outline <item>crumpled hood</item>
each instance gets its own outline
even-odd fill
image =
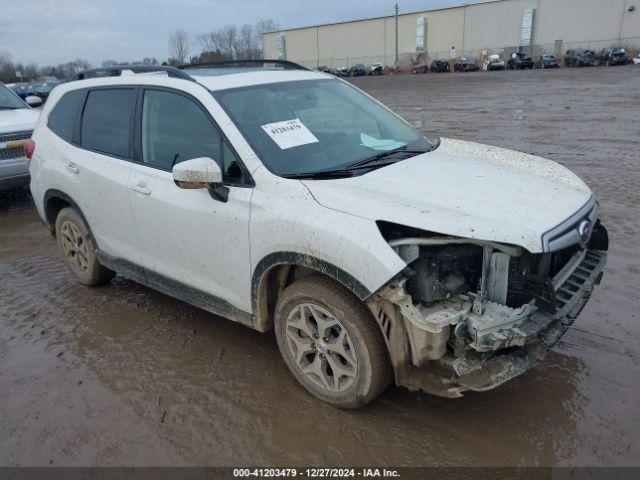
[[[357,177],[331,180],[304,180],[303,182],[317,201],[325,207],[376,221],[386,221],[447,235],[518,245],[534,253],[542,251],[542,235],[574,214],[592,198],[592,192],[576,175],[557,163],[531,155],[500,148],[452,139],[443,139],[438,149]]]
[[[35,128],[35,125],[40,115],[40,111],[29,108],[23,108],[25,109],[5,110],[0,110],[0,134],[3,134],[16,132],[31,131]]]

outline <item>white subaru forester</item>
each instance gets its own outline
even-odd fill
[[[89,286],[108,282],[116,272],[174,297],[263,332],[274,328],[280,350],[292,374],[310,393],[340,408],[356,408],[374,400],[393,380],[398,385],[447,397],[491,389],[528,370],[550,349],[572,323],[602,276],[608,248],[607,230],[599,222],[597,204],[589,188],[570,171],[553,162],[517,152],[452,139],[426,139],[393,112],[345,81],[283,61],[244,63],[160,69],[156,72],[123,70],[119,76],[70,82],[53,90],[29,144],[31,188],[39,214],[57,240],[61,254],[78,281]]]

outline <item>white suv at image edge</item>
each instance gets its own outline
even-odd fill
[[[86,286],[107,283],[116,271],[147,286],[263,332],[274,329],[280,351],[294,377],[313,395],[340,408],[357,408],[373,400],[391,383],[453,399],[466,391],[487,391],[523,373],[542,359],[575,319],[603,274],[609,238],[598,217],[598,206],[589,188],[567,169],[554,162],[518,152],[452,139],[428,140],[390,110],[345,81],[284,62],[273,62],[273,68],[220,69],[212,65],[177,70],[167,67],[145,74],[123,71],[121,76],[74,81],[53,90],[34,132],[30,165],[32,194],[40,216],[54,235],[70,271]]]
[[[34,96],[27,97],[25,101],[0,82],[0,192],[16,187],[29,185],[29,173],[27,161],[24,154],[24,142],[31,137],[34,128],[40,114],[39,110],[34,110],[30,105],[37,106],[41,104],[42,100]]]

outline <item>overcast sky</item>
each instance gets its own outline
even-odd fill
[[[46,64],[56,64],[83,57],[97,67],[105,59],[132,61],[148,56],[164,60],[168,55],[168,37],[172,29],[185,28],[194,44],[196,36],[228,24],[253,24],[262,19],[272,18],[283,28],[385,15],[393,12],[394,0],[237,0],[233,1],[211,0],[0,0],[0,50],[8,50],[15,62]],[[400,10],[406,12],[460,4],[465,0],[399,0]]]

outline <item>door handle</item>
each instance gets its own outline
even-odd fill
[[[133,186],[131,188],[135,191],[144,195],[149,195],[151,194],[151,190],[148,186],[146,182],[142,181],[140,181],[136,184],[132,185]]]
[[[79,170],[80,171],[76,164],[72,162],[68,162],[70,163],[65,164],[65,168],[69,171],[75,174],[79,174]]]

